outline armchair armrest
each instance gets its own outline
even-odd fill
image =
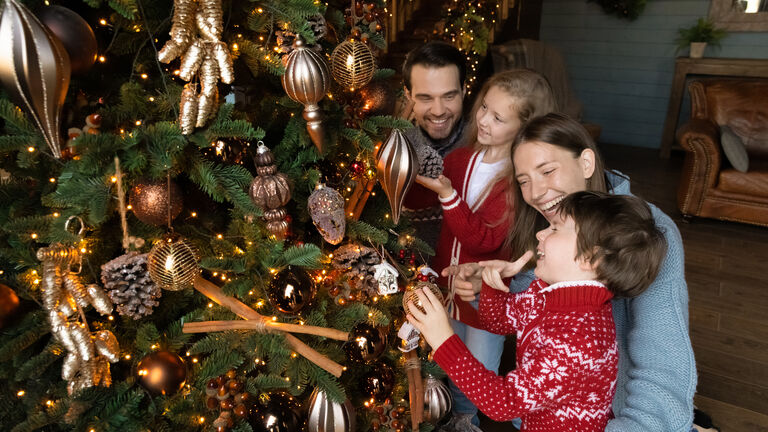
[[[686,153],[682,174],[678,191],[678,206],[682,213],[688,215],[697,215],[703,201],[706,191],[715,187],[720,170],[722,157],[719,128],[711,120],[694,118],[677,131],[677,140]]]

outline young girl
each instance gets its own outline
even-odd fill
[[[419,176],[415,181],[436,193],[442,206],[443,218],[440,237],[432,266],[437,269],[459,264],[489,259],[503,259],[509,256],[502,247],[514,216],[514,205],[508,192],[511,172],[510,154],[513,141],[522,124],[532,118],[555,110],[555,102],[549,85],[544,77],[531,70],[517,69],[497,73],[486,82],[478,95],[472,110],[465,140],[473,145],[454,150],[444,159],[444,174],[436,179]],[[439,284],[448,288],[448,307],[455,331],[473,354],[490,370],[497,371],[502,353],[504,337],[478,329],[477,302],[468,303],[453,295],[453,277],[440,279]],[[477,409],[453,384],[449,382],[454,397],[453,412],[450,429],[461,431],[478,430]]]
[[[521,431],[562,432],[603,432],[611,416],[611,404],[616,388],[618,365],[618,348],[610,298],[630,298],[641,294],[656,278],[666,251],[665,236],[656,225],[650,208],[641,199],[631,196],[582,191],[564,197],[551,218],[549,227],[537,233],[535,280],[523,293],[511,293],[495,267],[484,268],[480,308],[486,328],[499,334],[516,332],[518,339],[517,368],[503,377],[484,368],[453,333],[442,305],[430,291],[417,293],[425,313],[412,307],[408,318],[423,334],[427,341],[435,350],[434,359],[469,397],[491,418],[497,421],[507,421],[519,417],[523,420]],[[529,251],[513,265],[519,270],[533,254]]]

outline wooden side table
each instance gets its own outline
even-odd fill
[[[669,99],[668,109],[662,136],[660,156],[665,159],[669,157],[675,138],[679,114],[685,89],[686,78],[689,74],[694,75],[728,76],[741,77],[757,77],[768,78],[768,59],[738,59],[716,58],[699,58],[677,57],[675,65],[675,71]]]

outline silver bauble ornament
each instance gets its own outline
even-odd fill
[[[345,400],[342,404],[328,400],[327,394],[323,390],[316,388],[310,397],[308,412],[308,422],[307,424],[309,432],[352,432],[356,431],[355,425],[356,421],[356,416],[354,408],[349,399]]]
[[[425,422],[436,424],[451,411],[452,405],[452,401],[450,392],[447,386],[441,381],[431,375],[427,375],[424,386],[424,408],[423,417]]]

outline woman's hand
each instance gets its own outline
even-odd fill
[[[511,262],[500,260],[481,261],[478,264],[483,267],[482,274],[482,281],[489,286],[495,289],[505,292],[509,292],[509,286],[502,281],[502,279],[511,277],[517,274],[533,256],[533,251],[528,251],[515,261]]]
[[[476,263],[465,263],[463,264],[450,266],[443,269],[441,273],[443,277],[454,276],[453,285],[455,292],[463,301],[470,302],[474,300],[477,294],[481,291],[482,285],[482,267]]]
[[[454,334],[448,315],[440,301],[428,288],[424,288],[416,292],[420,303],[426,312],[422,313],[411,300],[408,306],[411,313],[407,315],[408,321],[421,332],[429,345],[436,350],[449,338]]]
[[[450,180],[446,176],[441,175],[436,178],[432,178],[420,175],[417,175],[415,181],[426,188],[429,189],[438,194],[439,198],[448,198],[453,192],[453,188]]]

